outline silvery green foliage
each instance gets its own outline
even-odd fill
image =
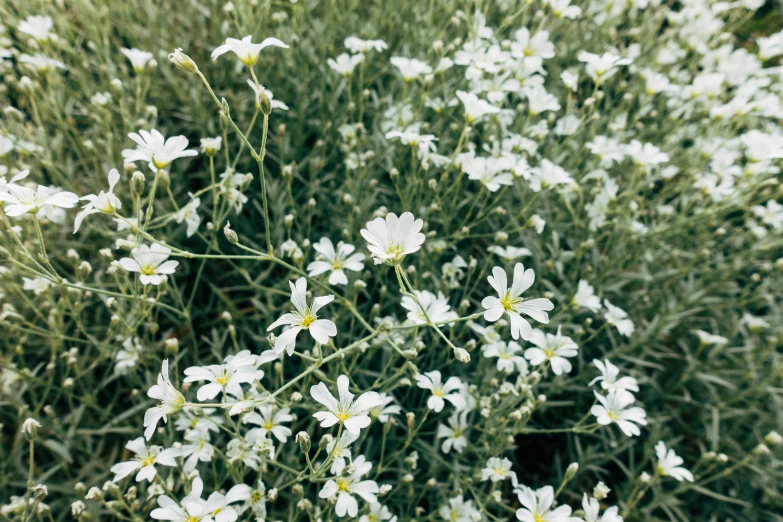
[[[780,330],[783,210],[779,181],[783,150],[780,28],[745,36],[769,10],[759,2],[552,0],[477,2],[164,2],[11,2],[0,7],[0,222],[0,321],[4,332],[0,362],[0,515],[7,520],[119,519],[221,522],[278,520],[603,522],[665,520],[773,520],[783,509]]]

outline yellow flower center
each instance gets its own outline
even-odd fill
[[[534,52],[534,50],[529,47],[526,47],[523,51],[524,56],[529,57],[533,56]]]
[[[348,420],[351,416],[349,413],[345,412],[339,412],[341,413],[337,413],[336,416],[340,421],[344,421]]]
[[[509,291],[507,291],[503,298],[500,301],[503,307],[506,312],[514,310],[515,305],[522,301],[522,299],[517,297],[515,298],[511,296]]]
[[[227,375],[223,375],[216,380],[216,382],[222,386],[225,386],[229,380],[229,378]]]
[[[535,522],[545,522],[545,520],[543,516],[537,513],[534,516],[534,518]]]
[[[544,350],[544,353],[547,358],[551,358],[556,355],[555,354],[554,350],[548,348]]]
[[[307,313],[303,319],[301,324],[303,328],[307,328],[311,325],[316,321],[316,316],[310,313]]]
[[[338,491],[345,492],[349,492],[349,488],[350,484],[349,482],[341,478],[336,481],[338,482],[337,483]]]
[[[153,456],[147,456],[147,457],[143,459],[141,464],[143,468],[144,467],[145,467],[153,465],[155,457]]]
[[[166,167],[171,163],[158,160],[153,154],[152,159],[152,164],[158,169],[162,169]]]
[[[272,421],[269,421],[265,422],[263,427],[268,430],[272,430],[274,426],[274,424]]]
[[[141,268],[141,273],[145,275],[154,275],[156,271],[156,267],[152,265],[143,265],[139,268]]]
[[[342,261],[336,260],[332,262],[332,269],[335,270],[339,270],[343,269],[343,265]]]
[[[432,391],[432,392],[434,396],[442,398],[445,397],[445,394],[442,389],[438,388],[434,388]]]

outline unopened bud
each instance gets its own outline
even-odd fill
[[[228,221],[223,230],[226,238],[230,243],[234,245],[238,244],[238,237],[235,231],[232,230]]]
[[[311,440],[308,434],[304,431],[300,431],[296,436],[296,440],[299,445],[301,451],[306,454],[309,453],[311,446]]]
[[[189,73],[198,73],[198,68],[195,62],[187,55],[182,52],[181,48],[177,48],[174,52],[169,54],[168,58],[172,63],[182,70]]]

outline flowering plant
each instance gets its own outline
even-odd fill
[[[783,511],[781,330],[783,111],[783,30],[757,29],[769,10],[758,1],[547,0],[478,2],[327,2],[183,2],[106,2],[105,9],[84,8],[69,0],[47,3],[12,0],[0,9],[0,258],[0,517],[4,520],[164,520],[177,522],[310,521],[584,522],[722,520],[776,520]]]

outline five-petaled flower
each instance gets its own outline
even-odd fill
[[[506,273],[501,267],[493,267],[492,274],[488,279],[489,283],[498,294],[498,297],[488,296],[483,299],[482,305],[486,310],[484,314],[485,320],[492,322],[499,320],[504,313],[508,315],[511,325],[511,334],[514,339],[530,340],[533,332],[531,325],[520,314],[524,314],[542,323],[549,323],[549,318],[547,312],[555,308],[550,300],[545,298],[539,298],[526,300],[520,295],[531,287],[535,279],[535,274],[532,268],[525,270],[523,264],[517,263],[514,268],[513,284],[509,287]]]
[[[416,375],[417,386],[424,389],[430,390],[432,394],[427,401],[427,407],[436,412],[443,411],[446,399],[458,410],[465,408],[467,404],[466,398],[462,395],[463,385],[462,381],[458,377],[452,376],[443,384],[440,371],[435,370]]]
[[[311,387],[310,392],[312,398],[327,408],[327,411],[321,411],[313,414],[322,427],[330,427],[339,423],[343,425],[346,430],[354,434],[358,434],[362,428],[369,426],[371,419],[369,415],[369,410],[380,404],[380,396],[375,392],[365,392],[354,400],[354,396],[349,390],[349,378],[345,375],[340,375],[337,380],[337,384],[339,400],[334,397],[323,382]]]
[[[166,424],[167,420],[167,415],[177,412],[185,406],[185,397],[172,385],[168,372],[168,359],[165,359],[162,364],[162,368],[157,380],[157,384],[152,386],[148,391],[148,397],[161,401],[159,405],[148,409],[144,416],[145,437],[148,441],[154,432],[158,423],[162,419]]]
[[[276,38],[267,38],[259,44],[252,44],[252,36],[249,35],[239,40],[232,38],[227,38],[225,44],[214,49],[211,56],[213,60],[228,52],[234,52],[241,62],[250,67],[254,66],[259,57],[260,51],[267,47],[272,46],[284,48],[290,47]]]
[[[157,130],[153,129],[151,131],[141,130],[137,133],[131,133],[127,135],[137,144],[137,149],[126,149],[122,151],[122,156],[127,163],[138,161],[146,161],[153,172],[166,168],[176,159],[198,155],[196,150],[186,150],[189,143],[185,136],[174,136],[167,139]]]
[[[319,309],[333,301],[334,295],[317,297],[313,299],[312,305],[308,306],[306,301],[307,283],[306,278],[300,278],[294,283],[289,281],[291,292],[291,301],[296,309],[292,312],[286,313],[267,328],[267,332],[283,325],[288,325],[288,329],[278,336],[274,345],[275,352],[281,354],[285,351],[289,356],[294,353],[296,338],[301,330],[307,330],[315,341],[322,345],[328,343],[330,337],[334,337],[337,333],[336,325],[333,321],[325,319],[318,319],[317,313]]]
[[[375,264],[385,263],[392,265],[398,265],[407,254],[415,253],[420,249],[425,239],[424,234],[420,232],[424,222],[420,219],[415,219],[413,213],[405,212],[399,217],[393,213],[387,214],[386,218],[377,218],[367,223],[366,228],[361,230],[361,234],[369,244],[368,248],[372,255]]]
[[[173,274],[179,262],[175,260],[167,260],[171,253],[171,249],[156,243],[151,246],[147,245],[142,245],[132,249],[130,258],[126,257],[119,260],[119,265],[128,272],[140,273],[139,280],[143,285],[151,284],[155,286],[159,285],[165,280],[167,275]]]

